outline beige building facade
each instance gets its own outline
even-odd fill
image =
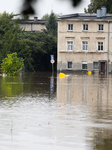
[[[76,14],[60,16],[58,19],[58,45],[57,56],[58,54],[57,63],[57,70],[63,71],[67,70],[78,71],[90,71],[104,73],[108,72],[112,72],[112,15],[110,14],[106,14],[106,8],[102,8],[101,11],[97,10],[97,14]]]
[[[20,22],[19,25],[22,29],[23,28],[26,32],[42,32],[42,28],[43,29],[47,28],[45,26],[47,22],[48,24],[48,20],[41,20],[36,17],[35,16],[33,20],[25,20]]]

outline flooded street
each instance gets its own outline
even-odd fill
[[[52,73],[46,73],[41,72],[37,73],[26,73],[23,75],[16,77],[0,77],[0,142],[0,150],[41,150],[106,150],[112,150],[112,75],[109,75],[108,80],[105,76],[93,75],[90,76],[86,75],[79,75],[71,74],[69,77],[59,78],[58,74],[54,74],[52,77]]]

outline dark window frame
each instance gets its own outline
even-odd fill
[[[104,29],[104,25],[102,24],[98,24],[98,31],[103,31]]]
[[[98,51],[103,51],[103,42],[98,42]]]
[[[68,61],[67,64],[67,69],[73,69],[73,65],[72,61]]]
[[[88,31],[88,24],[83,24],[83,31]]]
[[[68,28],[67,26],[68,30],[69,31],[73,31],[73,24],[68,24]]]
[[[82,62],[82,70],[87,70],[88,67],[87,62]]]

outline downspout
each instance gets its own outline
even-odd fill
[[[110,23],[108,19],[108,45],[107,58],[107,106],[108,106],[108,88],[109,82],[108,78],[109,70],[109,41],[110,29]],[[107,108],[108,108],[108,107],[107,107]]]
[[[110,23],[108,19],[108,44],[107,57],[107,76],[109,72],[109,39],[110,27]]]
[[[32,31],[32,22],[31,24],[31,33]]]

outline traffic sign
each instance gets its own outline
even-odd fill
[[[49,55],[51,56],[51,60],[54,60],[54,55]]]
[[[56,62],[54,61],[56,60],[52,59],[50,61],[52,64]]]

